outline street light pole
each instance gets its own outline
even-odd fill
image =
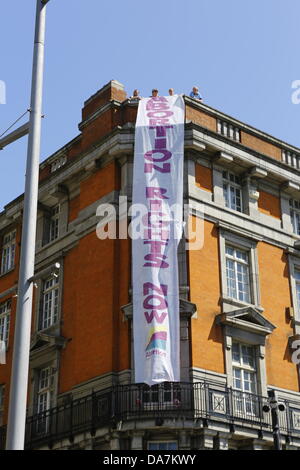
[[[282,450],[281,438],[280,433],[279,421],[278,410],[283,411],[278,404],[275,394],[274,390],[270,390],[268,393],[269,397],[269,401],[271,408],[272,425],[274,446],[275,450]]]
[[[272,429],[273,435],[274,449],[277,450],[282,450],[282,449],[279,420],[279,412],[285,411],[285,405],[282,403],[278,403],[278,401],[274,390],[268,390],[268,398],[269,396],[268,404],[263,405],[262,409],[264,413],[269,413],[271,410]]]
[[[44,57],[45,22],[46,16],[46,4],[49,0],[37,0],[36,12],[35,37],[33,61],[30,115],[25,186],[21,249],[21,253],[18,292],[12,368],[6,448],[8,450],[23,450],[24,446],[29,362],[32,307],[33,284],[31,279],[34,274],[35,246],[37,213],[40,150],[41,128]]]

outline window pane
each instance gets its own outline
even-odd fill
[[[229,256],[234,256],[234,249],[230,246],[226,246],[226,254],[231,255]]]
[[[292,200],[289,201],[291,210],[290,212],[291,220],[293,227],[293,232],[298,235],[300,235],[300,206],[299,201],[290,199]]]
[[[233,368],[233,385],[235,389],[242,390],[241,372],[239,369]]]
[[[3,274],[10,270],[14,267],[15,257],[16,232],[14,231],[4,236],[3,241],[1,260],[1,274]]]
[[[44,287],[42,303],[41,321],[40,326],[43,329],[48,328],[52,325],[56,323],[58,319],[59,295],[58,278],[54,277],[47,279],[44,283]]]
[[[250,366],[250,367],[254,367],[254,352],[253,348],[243,345],[242,348],[242,356],[243,364]]]
[[[239,177],[231,173],[224,171],[223,174],[223,178],[226,182],[223,183],[223,193],[226,207],[228,207],[234,210],[241,211],[242,209],[241,189],[240,185],[240,181]]]
[[[8,345],[9,333],[10,323],[10,319],[11,301],[7,301],[1,304],[0,305],[0,340],[5,342],[6,347],[6,349]]]
[[[246,302],[250,301],[249,271],[248,262],[248,254],[241,250],[226,246],[226,257],[227,255],[226,264],[227,288],[227,295],[233,298]],[[236,261],[230,259],[235,257]]]
[[[178,449],[177,442],[173,441],[175,442],[169,441],[171,442],[149,442],[148,445],[148,450],[176,450]]]
[[[239,300],[245,301],[249,301],[249,295],[248,274],[248,270],[247,266],[236,263],[237,271],[237,280],[238,286]]]
[[[225,205],[226,207],[230,207],[229,199],[228,194],[227,184],[224,184],[223,187],[223,194],[225,202]]]
[[[232,260],[228,259],[227,258],[226,265],[227,287],[227,295],[230,297],[237,298],[236,287],[235,272],[234,263]]]
[[[232,346],[232,358],[234,362],[240,363],[240,349],[238,344],[237,343],[233,343]]]
[[[247,253],[242,251],[238,249],[236,249],[236,257],[239,259],[243,259],[241,260],[247,261]]]
[[[233,363],[237,364],[237,352],[240,351],[240,363],[238,367],[236,365],[232,368],[233,374],[233,386],[236,390],[240,390],[242,392],[239,396],[236,396],[236,400],[239,400],[239,411],[249,412],[253,413],[255,410],[255,398],[248,394],[257,394],[256,385],[257,382],[256,377],[255,350],[254,346],[244,345],[246,344],[233,343],[232,349]]]

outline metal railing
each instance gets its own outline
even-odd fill
[[[44,445],[51,446],[55,442],[63,438],[69,438],[71,442],[77,433],[89,431],[93,435],[97,429],[108,424],[112,426],[121,421],[136,419],[181,418],[208,421],[219,421],[234,426],[256,429],[258,433],[272,430],[271,413],[263,413],[263,406],[268,403],[268,398],[231,389],[221,384],[210,382],[184,383],[164,383],[150,388],[144,384],[137,384],[119,385],[112,388],[96,392],[84,397],[27,418],[26,429],[26,448],[38,448]],[[297,433],[300,439],[300,399],[299,402],[284,401],[285,409],[280,415],[280,424],[281,432],[289,435]],[[5,433],[5,427],[1,427],[0,432],[0,448],[4,449]]]

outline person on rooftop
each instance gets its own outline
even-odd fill
[[[192,90],[192,91],[189,96],[192,98],[196,99],[200,101],[203,101],[203,97],[202,96],[199,92],[199,91],[198,87],[194,86]]]
[[[139,96],[139,91],[140,90],[136,89],[133,91],[133,95],[129,98],[132,100],[140,100],[141,98],[140,94]]]

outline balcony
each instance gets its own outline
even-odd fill
[[[75,435],[82,432],[90,432],[93,436],[97,429],[103,426],[116,426],[119,421],[141,420],[154,419],[162,423],[167,419],[183,418],[192,420],[202,426],[225,424],[231,432],[239,428],[247,429],[257,432],[258,437],[262,437],[264,432],[272,432],[271,414],[262,412],[263,405],[269,401],[266,397],[233,390],[225,386],[211,382],[200,382],[196,383],[165,383],[150,388],[144,384],[137,384],[121,385],[94,393],[66,404],[27,418],[26,429],[26,449],[36,449],[46,445],[51,448],[54,443],[64,438],[69,438],[71,443]],[[285,401],[285,411],[280,414],[280,427],[282,434],[288,437],[293,436],[300,439],[300,402]],[[5,427],[0,427],[0,449],[4,449],[5,433]]]

